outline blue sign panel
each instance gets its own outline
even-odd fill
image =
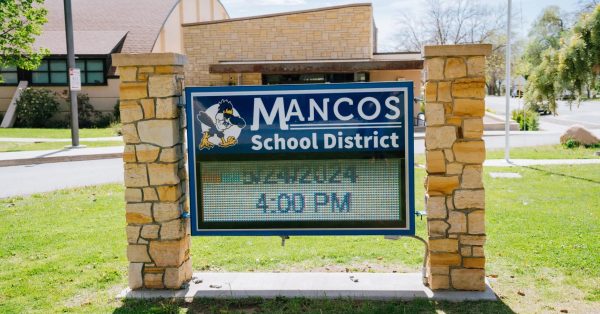
[[[215,87],[186,87],[192,235],[335,235],[414,234],[413,163],[412,96],[413,82],[380,83],[321,84],[299,85]]]

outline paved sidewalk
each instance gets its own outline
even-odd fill
[[[600,164],[600,157],[595,159],[511,159],[509,163],[503,159],[492,159],[484,161],[484,166],[499,167],[525,166],[540,165],[572,165],[595,164]]]
[[[124,148],[123,146],[111,146],[109,147],[87,148],[79,148],[71,149],[67,148],[58,150],[32,151],[12,152],[0,153],[0,167],[34,164],[50,163],[72,161],[78,161],[104,159],[115,158],[121,158]]]
[[[70,143],[72,139],[68,138],[6,138],[0,137],[0,142],[11,142],[32,143],[55,142],[61,142]],[[87,142],[110,141],[122,141],[122,136],[117,136],[115,137],[106,137],[84,138],[80,138],[80,142]]]

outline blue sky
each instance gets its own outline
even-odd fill
[[[427,1],[423,0],[345,0],[221,0],[232,18],[306,9],[354,3],[372,2],[374,10],[375,21],[379,31],[379,50],[389,50],[394,46],[393,41],[396,25],[401,22],[398,18],[400,12],[405,12],[417,18],[422,14],[419,8]],[[513,26],[525,36],[531,23],[540,13],[543,8],[550,5],[556,5],[567,11],[574,11],[577,7],[577,0],[513,0],[513,9],[517,17],[513,22]],[[495,5],[508,2],[506,0],[486,0]]]

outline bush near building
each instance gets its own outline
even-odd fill
[[[23,93],[17,103],[17,118],[16,127],[39,128],[45,128],[52,127],[65,128],[70,125],[70,114],[66,119],[55,117],[59,112],[60,103],[56,93],[46,89],[39,89],[27,88]],[[84,93],[80,93],[77,98],[78,104],[78,119],[80,128],[103,128],[107,127],[116,120],[112,114],[103,114],[95,110],[90,103],[90,99],[88,95]]]
[[[54,92],[47,89],[40,89],[26,88],[17,102],[16,116],[17,115],[16,125],[20,127],[46,127],[50,126],[50,119],[59,111],[59,103]]]
[[[113,114],[103,114],[95,110],[93,106],[91,105],[89,96],[85,93],[80,93],[77,95],[78,107],[78,115],[79,127],[84,128],[101,128],[108,127],[114,120]]]

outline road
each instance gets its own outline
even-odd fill
[[[116,183],[123,182],[123,165],[121,159],[104,159],[99,160],[53,163],[23,166],[5,167],[0,167],[0,198],[27,195],[61,189],[109,183]],[[511,135],[511,147],[531,146],[553,144],[558,143],[560,133],[541,132],[535,133]],[[500,149],[504,147],[504,136],[485,136],[487,149]],[[415,154],[424,154],[424,140],[418,138],[415,142]]]
[[[549,115],[541,116],[540,119],[542,129],[554,131],[561,131],[574,124],[580,124],[589,129],[600,129],[600,100],[582,102],[578,107],[575,102],[570,107],[567,101],[559,101],[557,110],[558,116]],[[506,107],[505,105],[505,97],[489,96],[486,99],[486,107],[492,110],[496,114],[504,116]],[[511,98],[510,107],[510,111],[523,108],[523,99]]]
[[[110,183],[123,182],[123,164],[121,159],[104,159],[99,160],[53,163],[23,166],[5,167],[0,167],[0,198],[4,198],[14,196],[19,196],[51,191],[60,189]]]

